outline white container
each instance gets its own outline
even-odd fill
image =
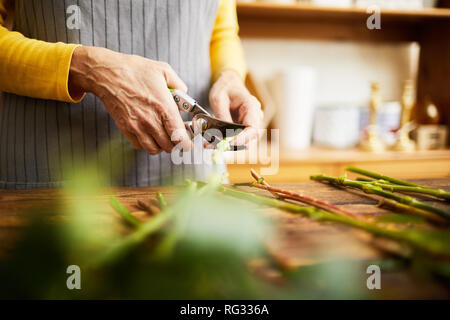
[[[393,132],[398,129],[400,124],[401,110],[401,103],[397,101],[393,101],[389,102],[386,102],[383,104],[378,112],[377,123],[378,133],[383,141],[390,147],[396,140],[396,134]],[[360,123],[360,128],[362,132],[369,123],[369,108],[367,107],[361,110]]]
[[[317,76],[315,69],[305,66],[290,66],[289,68],[277,74],[271,82],[271,87],[278,109],[275,118],[275,122],[276,128],[280,130],[280,145],[283,150],[302,150],[306,149],[310,146],[311,142],[312,129],[314,112],[315,88],[316,88]]]
[[[346,106],[332,106],[328,107],[323,107],[316,109],[313,134],[313,139],[315,144],[322,146],[337,148],[346,148],[353,147],[358,143],[360,134],[359,125],[360,110],[358,107]]]

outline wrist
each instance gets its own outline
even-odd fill
[[[84,46],[79,46],[74,50],[71,63],[69,77],[69,89],[71,94],[75,95],[86,92],[96,92],[96,85],[95,76],[93,75],[94,67],[97,63],[99,54],[98,51],[100,48]]]
[[[218,81],[221,80],[229,82],[245,84],[239,73],[236,71],[232,69],[227,69],[223,71],[219,74]]]

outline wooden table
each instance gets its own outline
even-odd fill
[[[298,266],[306,265],[338,258],[357,259],[367,261],[383,258],[386,254],[375,246],[375,239],[364,232],[355,230],[344,226],[328,223],[319,223],[305,217],[270,208],[261,208],[261,213],[272,218],[279,228],[279,236],[270,245],[271,249],[277,251],[283,259],[287,259],[292,264]],[[0,190],[0,256],[7,250],[13,249],[15,240],[19,237],[28,220],[30,209],[37,208],[43,208],[55,213],[61,200],[67,199],[61,190],[40,190],[14,191]],[[375,206],[377,201],[356,191],[345,191],[320,183],[310,182],[304,183],[276,184],[285,189],[299,192],[331,202],[353,212],[357,212],[362,215],[376,215],[383,214],[384,210]],[[418,278],[401,271],[390,271],[383,274],[382,287],[389,290],[388,298],[450,298],[449,287],[441,283]],[[104,190],[98,201],[106,203],[110,195],[115,194],[132,212],[137,210],[134,206],[138,199],[145,200],[154,195],[156,191],[162,191],[166,196],[169,202],[176,191],[175,187],[150,187],[148,188],[121,188]],[[450,189],[450,179],[434,179],[430,180],[419,180],[418,182],[427,186]],[[423,198],[424,201],[430,201],[440,206],[447,207],[449,205],[434,201],[429,198]],[[262,195],[271,196],[266,191],[251,189],[252,191]],[[249,187],[239,187],[243,189],[249,189]]]

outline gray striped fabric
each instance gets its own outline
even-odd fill
[[[68,169],[78,160],[97,159],[99,168],[108,168],[108,185],[140,186],[182,183],[185,178],[204,180],[213,169],[209,165],[174,165],[166,152],[153,157],[142,151],[135,151],[120,133],[99,99],[90,93],[79,105],[31,98],[4,93],[0,116],[0,188],[30,188],[59,187],[66,181]],[[156,60],[168,62],[188,85],[190,94],[205,106],[210,85],[209,43],[218,8],[218,0],[20,0],[16,0],[15,29],[28,37],[51,42],[62,42],[104,47],[125,53],[135,54]],[[67,8],[76,4],[81,10],[81,28],[73,30],[66,28]],[[111,144],[107,143],[114,137],[119,137],[119,143]],[[107,152],[99,152],[103,145]]]

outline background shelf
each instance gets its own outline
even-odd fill
[[[356,8],[342,8],[320,7],[309,5],[285,5],[265,3],[239,3],[237,8],[242,37],[247,38],[284,39],[323,40],[346,41],[367,41],[383,43],[410,42],[415,41],[419,43],[421,48],[419,70],[417,82],[417,97],[418,107],[415,111],[415,117],[418,123],[424,123],[426,117],[422,107],[429,98],[436,104],[441,114],[442,124],[450,125],[450,91],[448,87],[450,71],[450,8],[437,8],[418,10],[394,10],[382,9],[381,14],[381,30],[369,30],[366,26],[366,22],[369,15],[364,9]]]
[[[320,7],[309,5],[287,5],[264,3],[239,3],[238,8],[238,13],[242,37],[288,38],[339,40],[390,41],[421,41],[421,30],[431,24],[450,23],[450,9],[440,8],[417,10],[393,10],[383,9],[381,13],[381,30],[369,30],[366,26],[366,22],[369,15],[363,8],[340,8]]]

